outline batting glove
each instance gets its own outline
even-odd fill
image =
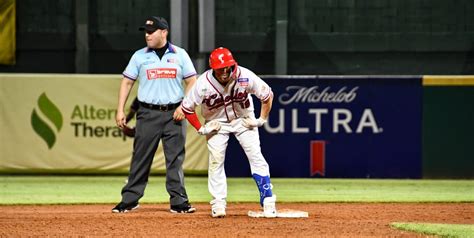
[[[247,117],[243,119],[243,126],[249,128],[257,127],[261,127],[265,122],[266,124],[266,120],[261,118],[256,119],[254,118]]]
[[[221,124],[217,121],[214,120],[207,123],[198,130],[198,133],[201,135],[206,135],[213,134],[217,133],[220,129],[221,128]]]

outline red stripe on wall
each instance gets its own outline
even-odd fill
[[[310,142],[310,172],[311,176],[318,174],[322,176],[325,176],[325,146],[326,142],[324,141],[320,141],[316,140]]]

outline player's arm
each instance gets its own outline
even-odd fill
[[[199,95],[198,83],[194,84],[186,95],[181,105],[182,110],[185,116],[188,121],[196,130],[200,135],[205,135],[217,132],[220,128],[220,123],[216,121],[211,121],[207,123],[203,126],[200,122],[195,111],[195,106],[201,102],[203,95]]]
[[[190,90],[193,86],[196,80],[196,75],[194,75],[184,79],[185,83],[185,93],[184,91],[185,96],[187,95]],[[181,107],[178,107],[175,111],[173,115],[174,120],[179,121],[183,120],[185,118],[185,114],[183,112]]]
[[[213,134],[217,133],[220,129],[221,127],[220,123],[216,120],[214,120],[210,121],[203,126],[202,125],[199,120],[196,113],[187,113],[184,109],[183,111],[188,121],[197,131],[200,135],[204,135]]]
[[[263,126],[267,121],[270,112],[272,107],[273,95],[274,94],[270,92],[270,93],[266,99],[261,101],[262,105],[261,106],[260,117],[257,119],[251,117],[247,117],[243,118],[243,125],[248,128],[259,127]]]
[[[199,120],[196,113],[195,112],[191,113],[187,112],[188,111],[183,110],[185,117],[192,126],[198,131],[201,129],[202,125]]]
[[[251,73],[252,83],[249,89],[251,93],[261,100],[262,105],[261,106],[260,117],[257,119],[248,117],[243,119],[243,125],[248,128],[259,127],[263,126],[267,121],[270,112],[272,107],[273,97],[273,93],[271,89],[262,79],[255,75],[256,74]]]
[[[195,76],[189,78],[190,79],[186,83],[185,95],[182,102],[180,106],[180,109],[183,113],[185,117],[193,127],[197,130],[201,129],[201,125],[195,112],[195,108],[198,103],[202,101],[202,97],[198,92],[200,91],[196,88],[200,85],[194,82],[196,81]],[[184,79],[188,80],[188,78]]]
[[[116,123],[118,127],[123,128],[126,124],[126,118],[124,110],[127,99],[133,86],[135,81],[125,77],[123,77],[120,87],[119,91],[118,102],[116,118]]]
[[[261,101],[262,105],[261,104],[260,118],[266,121],[267,120],[272,107],[273,97],[273,93],[270,92],[270,94],[268,98],[264,101]]]

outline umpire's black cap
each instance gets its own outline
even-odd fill
[[[169,25],[166,19],[162,17],[155,16],[151,16],[146,19],[145,25],[144,25],[140,27],[139,28],[140,31],[149,31],[153,32],[159,29],[163,30],[164,29],[169,29]]]

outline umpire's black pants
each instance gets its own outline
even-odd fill
[[[133,154],[129,173],[128,182],[122,189],[122,202],[129,203],[138,201],[144,194],[154,156],[161,138],[162,139],[166,163],[166,189],[170,196],[170,205],[177,205],[188,201],[184,183],[184,176],[182,166],[185,156],[186,120],[178,122],[173,120],[173,116],[174,110],[164,111],[140,107],[137,113],[136,134],[135,134]]]

